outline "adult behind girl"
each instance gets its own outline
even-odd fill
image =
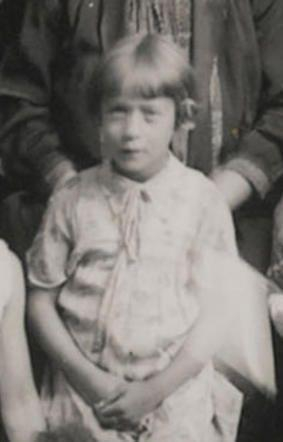
[[[43,346],[55,363],[46,374],[42,395],[47,420],[52,429],[71,421],[82,422],[99,442],[134,441],[235,441],[241,406],[241,393],[214,369],[211,360],[218,347],[230,316],[227,306],[227,290],[212,289],[206,250],[236,256],[235,238],[229,211],[213,184],[200,173],[184,167],[169,151],[173,135],[177,126],[191,121],[191,98],[194,92],[192,73],[178,48],[166,39],[155,35],[131,37],[120,42],[106,57],[98,76],[92,79],[90,91],[90,110],[95,116],[100,110],[101,140],[106,160],[104,164],[81,173],[53,196],[40,229],[29,254],[29,279],[32,289],[29,299],[29,315],[35,331],[40,338]]]

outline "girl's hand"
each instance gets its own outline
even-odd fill
[[[100,421],[104,427],[127,431],[137,429],[143,417],[154,411],[158,406],[160,402],[153,388],[150,388],[148,382],[127,382],[123,387],[119,393],[115,394],[106,401],[99,404],[96,409]]]
[[[218,188],[221,192],[228,205],[231,210],[235,210],[245,202],[251,196],[252,192],[252,188],[248,181],[242,176],[238,173],[232,170],[219,168],[214,171],[211,177]]]

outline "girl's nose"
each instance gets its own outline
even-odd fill
[[[138,137],[140,135],[142,128],[142,118],[139,112],[135,111],[128,113],[126,120],[125,119],[124,131],[124,135],[126,138],[130,138],[130,139]]]

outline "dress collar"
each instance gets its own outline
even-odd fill
[[[163,168],[159,172],[149,179],[144,182],[139,182],[126,177],[118,173],[112,166],[110,161],[106,160],[101,167],[99,175],[99,181],[105,195],[111,202],[111,206],[117,211],[123,210],[124,202],[129,193],[135,194],[139,194],[142,200],[154,203],[161,199],[163,199],[169,189],[176,181],[176,177],[179,176],[184,166],[169,152],[168,158]]]
[[[168,197],[170,191],[174,186],[176,182],[176,178],[180,176],[183,166],[171,153],[166,163],[162,170],[150,179],[142,183],[134,181],[119,174],[113,169],[110,162],[105,162],[100,169],[99,181],[104,195],[114,218],[118,221],[123,249],[131,260],[135,261],[139,254],[140,244],[140,240],[141,204],[152,204],[155,210],[161,215],[171,213],[170,207],[172,198]]]

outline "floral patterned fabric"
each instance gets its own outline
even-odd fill
[[[200,173],[186,168],[171,155],[165,168],[145,183],[137,183],[115,173],[109,163],[87,170],[71,181],[52,198],[40,230],[29,253],[29,281],[32,286],[50,288],[61,286],[58,303],[62,318],[75,343],[90,361],[119,376],[134,380],[141,380],[165,368],[173,358],[198,317],[200,310],[193,272],[194,250],[209,246],[232,254],[236,254],[233,230],[229,212],[212,183]],[[196,378],[189,381],[164,402],[156,412],[147,419],[147,431],[140,436],[139,441],[230,441],[234,441],[241,405],[241,394],[208,364]],[[43,394],[46,415],[51,427],[66,421],[82,420],[100,442],[133,441],[132,434],[103,430],[99,425],[94,413],[71,387],[63,374],[54,368],[47,374]]]

